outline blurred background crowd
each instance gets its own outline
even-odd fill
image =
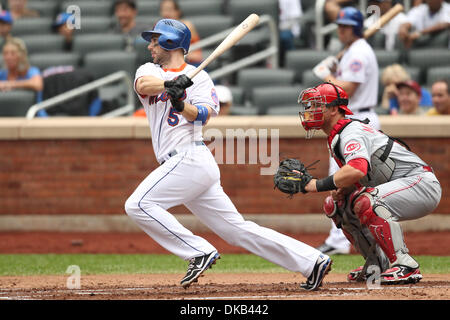
[[[181,19],[192,32],[191,46],[238,24],[250,13],[255,12],[261,15],[268,15],[275,24],[277,35],[265,23],[253,31],[228,52],[207,67],[209,72],[228,66],[234,62],[265,49],[276,39],[278,49],[276,60],[265,59],[214,79],[223,109],[221,114],[236,115],[298,115],[297,98],[301,90],[322,82],[314,67],[329,56],[333,56],[344,47],[335,23],[342,8],[351,6],[360,10],[364,16],[364,29],[376,22],[376,18],[385,13],[398,2],[408,8],[368,40],[377,59],[379,84],[373,88],[378,93],[378,103],[374,107],[377,114],[445,115],[450,113],[450,30],[450,2],[443,0],[367,1],[329,0],[321,1],[299,0],[119,0],[78,1],[57,0],[0,0],[0,116],[25,116],[30,106],[123,69],[132,80],[138,65],[151,61],[146,42],[140,36],[142,31],[150,30],[158,19],[165,18]],[[127,101],[127,88],[119,83],[113,83],[80,95],[37,113],[38,117],[59,116],[100,116],[117,109]],[[216,44],[191,50],[186,57],[189,63],[197,65],[215,48]],[[143,116],[139,102],[135,98],[134,109],[129,115]],[[317,34],[323,28],[329,27],[319,44]]]

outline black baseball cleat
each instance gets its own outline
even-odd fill
[[[193,258],[190,260],[187,272],[183,279],[181,281],[181,286],[186,289],[190,286],[192,282],[197,282],[200,275],[214,264],[215,264],[217,259],[220,259],[220,256],[216,250],[206,255]]]
[[[413,284],[419,282],[422,278],[419,268],[414,268],[402,265],[397,265],[385,271],[381,274],[381,285],[398,284]]]
[[[306,290],[311,291],[317,290],[320,287],[325,276],[331,269],[332,261],[327,255],[321,254],[316,262],[316,263],[311,274],[308,278],[306,282],[301,284],[300,287]]]

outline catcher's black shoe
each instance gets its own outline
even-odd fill
[[[206,270],[216,263],[216,260],[220,258],[220,256],[216,250],[206,255],[193,258],[190,260],[187,272],[185,276],[181,281],[181,285],[186,289],[190,286],[192,282],[198,282],[197,278]]]
[[[308,278],[306,282],[299,285],[304,289],[310,291],[316,290],[320,287],[325,276],[331,269],[332,261],[327,255],[321,254],[316,262],[316,263],[311,274]]]
[[[381,274],[381,285],[392,284],[404,284],[415,283],[419,282],[422,278],[419,268],[414,268],[402,265],[397,265],[385,271]]]

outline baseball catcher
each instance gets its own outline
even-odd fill
[[[431,167],[397,140],[371,127],[368,122],[345,118],[353,113],[347,108],[348,96],[342,88],[331,83],[324,83],[315,87],[306,89],[299,94],[301,126],[307,131],[307,137],[312,137],[316,130],[321,130],[326,133],[329,151],[341,168],[334,174],[321,179],[313,178],[303,164],[297,160],[289,159],[282,161],[274,178],[275,186],[282,191],[289,194],[315,192],[330,192],[323,206],[326,215],[331,218],[365,259],[365,265],[352,270],[348,276],[348,281],[365,281],[368,276],[368,267],[372,265],[379,266],[381,273],[381,284],[397,284],[416,283],[422,279],[417,261],[409,255],[399,221],[418,219],[432,212],[439,204],[442,192],[441,186]]]

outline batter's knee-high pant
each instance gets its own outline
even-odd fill
[[[312,247],[299,241],[268,228],[262,227],[250,221],[244,220],[220,185],[220,173],[217,165],[207,146],[197,146],[172,157],[146,177],[126,202],[125,209],[127,213],[146,233],[163,247],[174,254],[186,260],[212,252],[215,248],[203,238],[195,235],[178,222],[167,210],[174,206],[183,204],[209,228],[230,244],[242,247],[255,254],[289,270],[302,273],[306,278],[310,275],[319,256],[320,252]]]

